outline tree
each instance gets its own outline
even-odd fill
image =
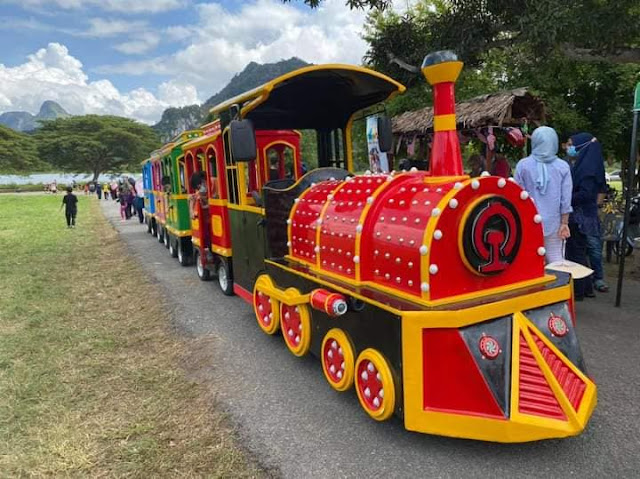
[[[34,138],[29,135],[15,131],[0,124],[0,171],[7,173],[26,173],[46,168],[46,165],[39,160],[36,149]]]
[[[344,0],[347,6],[352,9],[365,9],[367,8],[372,9],[385,10],[391,5],[391,0]],[[324,0],[303,0],[304,4],[305,4],[312,8],[318,8]],[[282,0],[283,3],[290,3],[296,0]]]
[[[93,178],[95,182],[101,173],[115,171],[130,167],[137,168],[140,161],[147,157],[152,150],[157,149],[160,145],[157,135],[150,127],[129,119],[112,116],[87,115],[47,121],[35,135],[38,139],[38,150],[41,157],[53,165],[74,172],[89,172],[93,174]]]
[[[549,2],[545,0],[534,2],[488,1],[470,0],[465,2],[451,1],[422,1],[402,16],[392,12],[373,12],[368,16],[365,38],[370,45],[365,60],[368,66],[394,77],[410,88],[405,95],[394,98],[387,107],[394,114],[428,105],[431,100],[427,85],[417,67],[426,53],[446,48],[456,51],[466,65],[458,83],[457,98],[463,100],[473,96],[505,89],[527,86],[542,97],[549,109],[551,123],[562,136],[578,130],[588,130],[602,141],[607,153],[624,159],[628,151],[630,112],[634,84],[640,80],[640,64],[620,61],[621,44],[633,48],[637,45],[640,10],[631,8],[638,2]],[[619,8],[620,22],[612,21],[611,3]],[[627,30],[607,36],[608,30],[617,30],[629,22],[633,19]],[[589,57],[574,55],[576,51],[592,50]],[[602,34],[593,33],[600,21]],[[592,6],[591,10],[583,8],[583,4]]]

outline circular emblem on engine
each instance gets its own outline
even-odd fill
[[[468,215],[463,229],[462,248],[462,253],[466,259],[468,266],[475,272],[482,275],[496,275],[506,270],[516,257],[520,246],[521,230],[521,224],[518,213],[512,203],[502,197],[492,196],[482,200],[473,206],[471,211]]]
[[[482,355],[486,358],[491,360],[496,359],[501,352],[500,346],[498,342],[494,337],[487,335],[483,335],[479,341],[479,348]]]
[[[561,337],[565,336],[569,332],[568,326],[564,318],[556,315],[552,313],[548,320],[548,327],[550,331],[554,336]]]

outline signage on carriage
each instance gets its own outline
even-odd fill
[[[220,122],[221,121],[217,120],[215,121],[207,124],[202,127],[202,129],[204,136],[212,136],[220,133],[221,131],[221,127]]]

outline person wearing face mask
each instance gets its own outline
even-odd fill
[[[563,260],[563,241],[569,237],[570,233],[568,225],[570,212],[572,211],[571,202],[572,181],[569,164],[557,157],[558,147],[558,135],[553,128],[544,126],[538,128],[532,133],[531,140],[532,150],[531,155],[517,162],[514,178],[519,185],[526,190],[534,201],[542,220],[546,262],[551,263]]]
[[[602,292],[609,291],[603,277],[601,227],[598,215],[598,197],[606,186],[604,163],[601,144],[590,133],[580,133],[572,136],[567,143],[567,154],[572,161],[571,169],[573,184],[572,205],[574,209],[569,222],[571,233],[571,237],[567,244],[567,259],[591,267],[594,271],[593,275],[574,282],[576,300],[580,300],[585,297],[595,297],[594,288]]]

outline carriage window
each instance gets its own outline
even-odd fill
[[[248,162],[244,164],[244,176],[246,192],[249,196],[252,191],[257,191],[257,179],[256,164],[255,159],[254,161]]]
[[[223,134],[223,138],[226,167],[227,181],[227,185],[229,198],[229,202],[235,204],[239,204],[238,187],[237,166],[231,155],[230,144],[230,134],[227,128]]]
[[[183,159],[180,159],[178,163],[179,177],[181,193],[183,194],[186,193],[185,171],[185,164]]]
[[[267,159],[269,170],[268,177],[268,181],[278,180],[282,178],[280,164],[280,158],[275,148],[270,148],[267,153]]]
[[[277,144],[268,149],[267,154],[266,153],[268,169],[268,181],[277,180],[288,178],[295,178],[295,159],[293,149],[285,144]]]
[[[295,162],[294,158],[293,149],[289,147],[285,147],[283,152],[284,162],[284,167],[286,178],[295,178]]]
[[[219,187],[217,175],[217,168],[216,155],[215,150],[212,148],[207,151],[206,158],[209,165],[209,189],[211,193],[211,198],[219,198]]]

